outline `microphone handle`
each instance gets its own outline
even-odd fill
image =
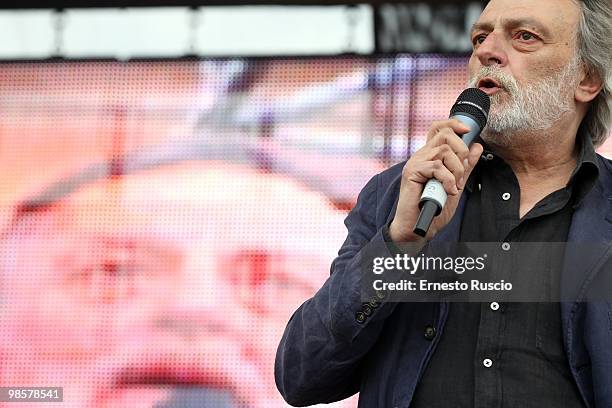
[[[420,213],[414,228],[413,232],[420,236],[425,237],[434,217],[439,215],[447,200],[447,194],[442,184],[433,177],[426,184],[422,193],[419,205]],[[461,137],[464,142],[469,148],[473,141],[480,133],[481,129],[477,121],[470,115],[462,112],[458,112],[450,119],[457,119],[470,128],[470,131]]]

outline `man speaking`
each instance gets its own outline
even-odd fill
[[[612,275],[612,163],[595,153],[610,132],[612,80],[612,3],[608,0],[491,0],[472,29],[473,52],[469,62],[470,84],[489,95],[491,103],[487,124],[477,142],[468,147],[460,137],[471,129],[456,119],[442,120],[431,125],[425,145],[409,159],[373,177],[363,190],[345,222],[349,233],[332,266],[331,275],[320,290],[293,314],[278,348],[275,371],[277,387],[290,404],[300,406],[336,401],[360,392],[359,407],[501,407],[612,407],[612,301],[584,302],[584,294]],[[388,255],[397,243],[431,244],[441,240],[459,242],[504,242],[509,250],[512,243],[537,242],[596,243],[602,247],[595,262],[586,262],[577,251],[566,251],[566,256],[550,260],[532,280],[536,290],[550,289],[552,281],[568,279],[584,283],[574,298],[561,302],[533,303],[401,303],[386,301],[384,292],[364,303],[361,294],[363,276],[360,266],[366,250]],[[439,180],[448,196],[441,213],[435,217],[424,238],[414,232],[424,185],[432,178]]]

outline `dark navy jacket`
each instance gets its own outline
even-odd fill
[[[306,301],[291,317],[280,343],[276,357],[275,374],[277,386],[284,398],[292,405],[303,406],[340,400],[360,391],[359,407],[408,407],[423,371],[436,346],[439,335],[429,342],[424,335],[424,328],[432,324],[442,334],[448,310],[447,303],[381,303],[365,320],[356,318],[356,313],[362,310],[360,264],[367,244],[369,254],[375,252],[382,256],[392,256],[383,238],[382,229],[395,215],[403,162],[373,177],[363,189],[354,208],[345,220],[348,236],[331,267],[331,275],[314,297]],[[599,177],[597,183],[574,212],[567,242],[597,243],[597,256],[586,257],[568,244],[562,274],[562,287],[574,288],[570,300],[561,304],[564,345],[572,374],[587,406],[612,408],[612,301],[585,302],[592,288],[610,288],[612,271],[612,162],[598,155]],[[432,241],[457,241],[466,200],[464,195],[452,220]]]

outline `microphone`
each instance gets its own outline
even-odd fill
[[[489,96],[478,88],[468,88],[461,93],[451,109],[449,118],[457,119],[470,128],[470,131],[462,136],[463,142],[469,147],[473,141],[481,132],[486,125],[490,106],[490,100]],[[419,205],[420,213],[415,226],[413,232],[421,237],[425,237],[434,217],[440,214],[447,200],[447,195],[442,184],[437,180],[433,178],[426,183],[423,191]]]

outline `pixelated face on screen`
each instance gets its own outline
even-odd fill
[[[3,384],[64,386],[64,406],[149,406],[188,406],[186,400],[208,401],[208,406],[284,406],[274,388],[272,369],[277,342],[292,311],[305,299],[313,295],[328,273],[330,254],[342,238],[341,221],[343,214],[332,209],[324,198],[281,176],[261,174],[246,168],[219,163],[191,162],[95,181],[46,206],[21,214],[8,230],[1,245],[3,311],[1,315],[3,365],[0,372]]]

